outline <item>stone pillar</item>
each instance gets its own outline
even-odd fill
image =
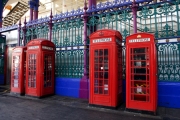
[[[18,29],[18,46],[20,46],[20,40],[21,28],[21,20],[20,18]]]
[[[24,47],[26,43],[26,30],[27,32],[26,27],[27,22],[26,21],[26,16],[25,18],[23,30],[23,41],[22,42]]]

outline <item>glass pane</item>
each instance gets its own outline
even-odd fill
[[[103,56],[103,49],[100,49],[99,52],[99,56]]]
[[[94,58],[94,62],[97,63],[98,63],[98,58]]]
[[[94,56],[98,56],[98,50],[95,50],[94,52]]]
[[[95,64],[94,68],[96,68],[93,70],[98,71],[98,64]]]
[[[104,56],[108,56],[108,49],[104,49]]]

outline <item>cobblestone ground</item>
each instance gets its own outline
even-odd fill
[[[0,120],[151,120],[162,119],[159,116],[145,115],[135,113],[131,113],[122,111],[106,109],[102,108],[90,107],[88,105],[88,101],[84,100],[77,99],[73,99],[62,97],[53,96],[45,98],[40,99],[27,97],[24,96],[20,97],[1,94],[0,97]]]

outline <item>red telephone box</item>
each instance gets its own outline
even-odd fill
[[[157,70],[156,51],[154,35],[147,33],[138,33],[128,36],[126,39],[126,108],[133,109],[141,110],[150,111],[155,113],[157,108]]]
[[[27,62],[26,71],[26,95],[38,97],[46,96],[47,95],[54,94],[54,74],[55,60],[55,46],[51,41],[43,39],[33,39],[35,40],[31,40],[27,45],[27,53],[26,58]]]
[[[26,67],[25,69],[26,63],[26,47],[17,47],[13,49],[12,54],[12,59],[11,74],[11,93],[19,94],[21,95],[25,94],[25,73],[26,73],[25,71]]]
[[[95,105],[111,107],[117,107],[122,101],[122,37],[120,33],[118,31],[105,29],[106,30],[99,30],[95,32],[90,35],[90,95],[89,104],[91,105]]]

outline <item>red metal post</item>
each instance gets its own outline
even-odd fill
[[[84,14],[83,19],[84,17],[84,47],[85,45],[84,52],[84,74],[80,82],[80,98],[87,99],[88,99],[89,95],[88,86],[88,80],[87,65],[87,20],[88,16],[86,10],[87,12],[88,7],[87,9],[87,5],[86,0],[85,0],[84,7]]]
[[[133,19],[133,26],[134,30],[133,28],[134,33],[137,33],[137,12],[138,6],[136,4],[135,0],[133,0],[133,4],[132,2],[133,5],[132,5]]]

